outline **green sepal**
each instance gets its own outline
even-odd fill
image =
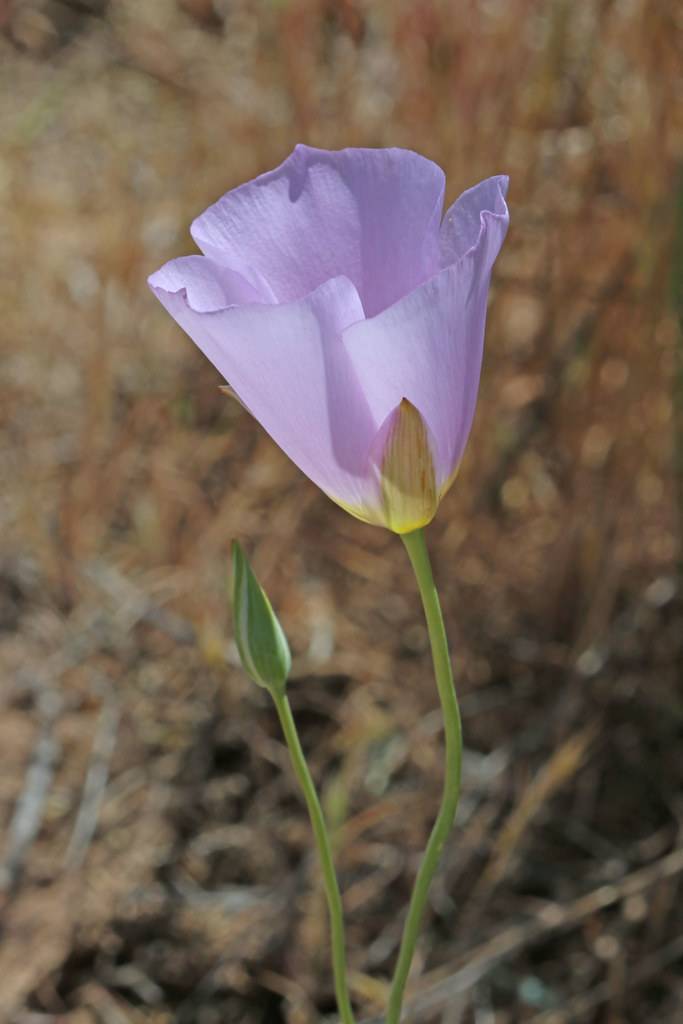
[[[272,691],[283,693],[291,666],[291,656],[287,640],[268,598],[253,572],[246,556],[238,542],[233,541],[232,548],[233,571],[232,586],[234,629],[236,642],[243,667],[256,683]]]

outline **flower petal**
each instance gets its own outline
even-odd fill
[[[452,264],[481,242],[483,233],[485,247],[491,250],[488,255],[490,269],[503,242],[509,221],[509,215],[505,199],[510,179],[505,174],[486,179],[462,193],[445,214],[441,228],[441,266],[446,267]]]
[[[481,229],[474,244],[454,263],[374,318],[349,326],[344,333],[344,340],[349,357],[375,419],[382,422],[404,397],[421,412],[433,435],[436,449],[434,454],[437,486],[441,494],[450,486],[467,441],[475,409],[482,358],[487,298],[491,267],[507,230],[507,213],[483,210],[481,214]]]
[[[198,255],[191,255],[169,261],[147,279],[150,286],[155,292],[159,289],[171,293],[183,292],[190,308],[199,313],[212,312],[232,306],[267,302],[267,296],[238,273],[206,257]]]
[[[432,451],[433,445],[429,430],[421,414],[405,397],[389,415],[375,438],[371,457],[380,481],[383,519],[382,524],[397,533],[406,533],[427,525],[436,513],[439,502]]]
[[[439,166],[411,151],[399,149],[353,149],[326,151],[299,145],[281,166],[230,192],[196,219],[191,230],[196,243],[207,256],[235,269],[258,288],[266,281],[276,302],[287,302],[303,297],[331,277],[345,276],[355,285],[368,317],[387,307],[439,270],[439,224],[443,205],[444,175]]]
[[[149,283],[160,301],[231,385],[242,402],[292,460],[331,497],[366,518],[372,518],[371,505],[376,505],[378,486],[369,468],[369,450],[378,429],[356,380],[341,339],[342,328],[363,317],[359,296],[350,281],[342,277],[330,280],[302,300],[278,306],[258,304],[207,311],[193,307],[192,299],[204,308],[219,286],[206,283],[207,267],[198,259],[180,264],[183,273],[172,281],[174,290],[166,289],[155,274]],[[164,280],[171,284],[170,271]]]

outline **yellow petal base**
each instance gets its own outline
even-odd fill
[[[420,412],[409,400],[404,398],[398,407],[385,439],[379,467],[380,502],[374,507],[350,504],[329,493],[329,497],[349,514],[368,524],[383,526],[398,534],[410,533],[427,525],[434,517],[441,500],[455,481],[459,468],[459,463],[441,487],[437,489],[433,459],[427,426]]]
[[[389,431],[380,468],[382,501],[386,525],[395,532],[401,534],[411,532],[429,523],[435,515],[439,502],[433,461],[427,427],[421,414],[411,402],[404,398],[399,406]]]

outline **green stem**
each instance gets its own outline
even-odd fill
[[[330,917],[332,959],[336,999],[343,1024],[355,1024],[348,990],[343,913],[341,897],[333,861],[331,846],[323,813],[300,742],[289,702],[284,692],[271,691],[290,754],[293,767],[305,799],[312,825],[322,869],[324,885]]]
[[[438,595],[434,582],[423,530],[417,530],[402,536],[417,580],[427,624],[438,691],[444,720],[446,769],[441,805],[418,872],[409,907],[390,993],[386,1024],[398,1024],[406,985],[431,882],[435,873],[445,842],[455,819],[460,789],[462,750],[461,720],[454,685],[447,639]]]

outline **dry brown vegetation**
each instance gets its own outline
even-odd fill
[[[675,398],[683,258],[681,6],[674,0],[231,0],[0,1],[0,343],[2,354],[0,552],[0,1019],[11,1024],[312,1024],[333,1011],[324,908],[306,820],[268,700],[237,668],[226,603],[227,551],[233,535],[244,541],[289,633],[295,656],[292,700],[334,833],[348,917],[353,992],[361,1018],[380,1014],[415,867],[438,802],[441,780],[440,726],[424,628],[404,552],[395,537],[347,518],[303,478],[241,409],[220,394],[218,376],[147,292],[144,278],[167,258],[190,250],[189,220],[224,190],[279,162],[294,144],[408,146],[435,158],[447,170],[449,198],[488,173],[510,173],[512,228],[495,273],[480,405],[463,471],[430,532],[462,696],[467,748],[460,822],[434,893],[411,988],[415,1021],[472,1024],[679,1021],[683,1018],[681,679],[683,610],[678,563],[683,401]]]

